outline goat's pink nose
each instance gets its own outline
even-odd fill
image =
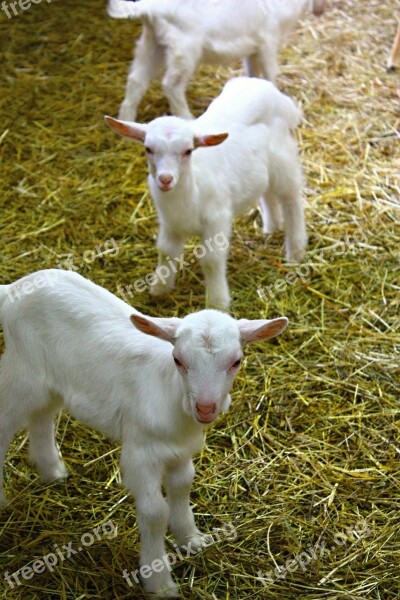
[[[212,414],[216,412],[216,404],[214,403],[204,404],[196,403],[196,408],[199,414],[204,416]]]
[[[167,185],[171,183],[173,179],[173,176],[168,174],[162,174],[160,175],[159,176],[159,181],[163,184]]]

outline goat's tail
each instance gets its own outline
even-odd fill
[[[109,0],[107,8],[107,12],[110,17],[123,19],[130,18],[137,18],[146,17],[148,10],[148,2],[145,0]]]

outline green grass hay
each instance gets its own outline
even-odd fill
[[[400,0],[334,0],[324,17],[306,19],[282,52],[279,86],[303,104],[305,118],[298,134],[305,174],[309,251],[302,265],[303,278],[285,275],[296,270],[283,264],[281,234],[264,239],[256,211],[236,221],[229,261],[229,281],[233,297],[232,312],[237,317],[289,316],[291,326],[275,341],[247,349],[244,364],[235,384],[231,411],[208,433],[205,451],[196,460],[197,475],[192,498],[198,524],[206,533],[232,522],[238,537],[225,538],[194,557],[178,561],[173,571],[184,598],[207,600],[343,600],[394,600],[400,598],[400,444],[399,425],[400,271],[399,234],[400,98],[398,74],[386,74],[385,63],[396,29]],[[10,19],[1,11],[1,91],[0,98],[1,216],[0,283],[7,283],[40,268],[68,265],[115,293],[151,272],[156,262],[156,217],[147,189],[144,150],[118,138],[103,124],[103,114],[115,115],[123,96],[127,69],[139,25],[107,18],[104,1],[44,0]],[[120,483],[119,450],[114,443],[62,414],[58,423],[58,441],[71,474],[67,482],[42,485],[27,459],[27,437],[22,430],[10,447],[5,472],[6,489],[12,501],[0,516],[0,597],[9,600],[142,599],[140,586],[128,587],[121,571],[138,568],[138,533],[133,500]],[[198,263],[180,273],[177,290],[163,301],[136,291],[131,304],[152,315],[181,315],[203,308],[205,291]],[[78,549],[83,535],[111,519],[119,533],[112,541],[104,536],[53,568],[10,587],[3,573],[12,573],[69,543]],[[201,68],[187,91],[193,110],[200,115],[228,78],[241,73],[239,64],[227,69]],[[146,122],[168,110],[159,84],[153,85],[140,106],[138,118]],[[119,253],[90,253],[113,238],[119,246]],[[258,572],[272,573],[261,582]]]

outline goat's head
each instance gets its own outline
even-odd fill
[[[235,376],[239,369],[243,357],[242,347],[248,342],[267,339],[277,336],[286,328],[288,321],[285,317],[268,320],[252,320],[242,319],[238,321],[225,313],[214,310],[204,310],[179,319],[155,319],[132,314],[131,319],[136,328],[146,334],[169,341],[173,346],[171,357],[184,383],[186,391],[183,406],[184,412],[192,417],[198,422],[205,425],[212,423],[220,413],[228,409],[230,402],[229,394]]]
[[[150,173],[154,180],[156,186],[163,192],[168,192],[175,187],[188,164],[192,153],[196,148],[214,146],[220,144],[228,137],[228,133],[222,133],[206,135],[194,135],[191,122],[175,117],[159,117],[147,125],[117,120],[106,116],[105,121],[112,129],[120,135],[144,143]]]

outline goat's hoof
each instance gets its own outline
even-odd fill
[[[287,265],[292,265],[301,263],[305,255],[305,250],[297,250],[299,251],[292,252],[288,255],[286,255],[286,259],[285,261]]]
[[[286,245],[285,250],[285,259],[288,264],[299,263],[303,260],[306,252],[307,246],[307,240],[301,241],[297,244],[291,244],[290,246]]]
[[[190,548],[199,552],[204,548],[211,546],[214,542],[212,536],[207,534],[202,534],[200,531],[198,534],[190,538],[189,542],[185,545],[189,546],[190,544]]]
[[[68,471],[64,463],[61,461],[57,464],[52,466],[52,467],[45,470],[42,469],[40,473],[40,479],[42,483],[46,483],[59,480],[65,480],[68,476]]]
[[[154,598],[179,598],[180,596],[179,589],[177,585],[173,581],[171,577],[171,580],[157,589],[152,589],[151,585],[145,586],[144,584],[144,588],[149,597]]]
[[[216,298],[207,302],[207,308],[212,308],[214,309],[223,311],[228,312],[230,307],[230,298],[228,297],[229,298],[223,297],[225,298]]]
[[[285,230],[284,229],[284,225],[283,220],[280,219],[276,221],[271,219],[272,220],[265,221],[262,226],[262,233],[265,235],[271,235],[275,233],[276,232]]]
[[[195,552],[200,552],[203,548],[211,546],[214,542],[213,537],[208,534],[204,534],[197,529],[193,535],[186,536],[181,538],[177,538],[177,543],[178,547],[182,547]]]
[[[150,287],[149,291],[150,295],[154,297],[158,297],[166,295],[172,290],[160,282],[156,282],[152,287]]]
[[[152,594],[154,598],[180,598],[179,587],[175,586],[176,589],[169,588],[158,593],[156,595]]]

